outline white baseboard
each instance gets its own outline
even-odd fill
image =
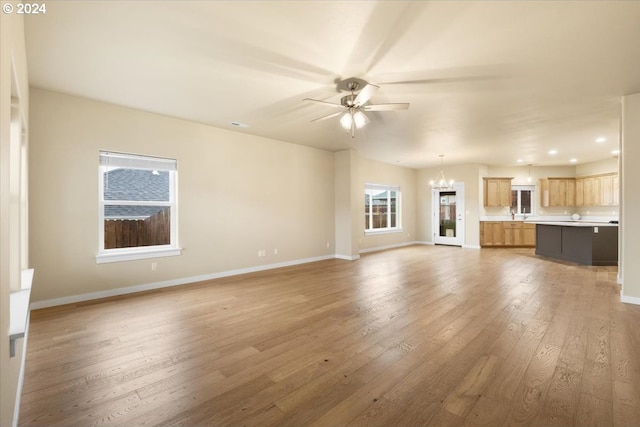
[[[435,246],[435,244],[431,241],[417,241],[414,243],[424,245],[428,245]]]
[[[481,246],[479,245],[462,245],[462,248],[479,249],[481,249]]]
[[[337,259],[352,261],[354,261],[360,259],[360,256],[358,255],[354,255],[350,256],[348,255],[344,255],[336,254],[335,257]]]
[[[38,309],[92,300],[152,290],[210,280],[255,272],[268,270],[302,264],[336,258],[336,255],[321,256],[278,263],[277,263],[215,273],[211,274],[196,276],[138,285],[133,286],[64,297],[30,303],[30,309]]]
[[[640,305],[640,297],[633,297],[629,296],[621,295],[620,299],[622,303],[627,303],[636,305]]]

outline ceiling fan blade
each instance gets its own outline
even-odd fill
[[[329,102],[315,99],[308,98],[304,98],[303,101],[308,101],[316,103],[319,103],[326,106],[330,106],[336,108],[344,108],[344,106],[343,105]]]
[[[416,80],[394,81],[387,82],[383,83],[386,85],[401,84],[438,84],[478,82],[497,80],[503,78],[499,76],[494,76],[485,75],[481,76],[458,77],[440,78],[420,79]]]
[[[389,103],[385,104],[377,104],[365,105],[362,109],[366,111],[384,111],[401,110],[405,110],[409,108],[410,103]]]
[[[324,120],[338,116],[343,113],[341,112],[343,111],[338,111],[340,112],[336,112],[311,120],[311,122],[315,122]]]
[[[380,87],[372,84],[367,84],[359,93],[354,100],[354,104],[356,107],[361,106],[367,102],[375,93]]]

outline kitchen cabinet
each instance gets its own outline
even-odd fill
[[[482,247],[535,247],[535,224],[524,223],[523,221],[480,221],[480,243]]]
[[[592,176],[576,177],[576,206],[619,206],[619,177],[617,173]]]
[[[609,224],[558,222],[556,223],[539,223],[536,227],[537,241],[535,253],[543,256],[586,265],[607,266],[618,266],[618,226]]]
[[[600,201],[600,186],[601,182],[599,177],[592,176],[590,177],[584,177],[584,206],[599,206],[601,202]]]
[[[521,246],[523,241],[522,234],[522,222],[513,222],[509,223],[507,222],[503,222],[504,236],[504,242],[505,246]]]
[[[513,178],[483,178],[484,206],[489,207],[498,207],[511,206],[511,182]]]
[[[576,178],[576,206],[584,206],[584,179],[582,178]]]
[[[603,206],[617,206],[619,203],[619,178],[617,174],[611,174],[609,175],[602,175],[600,178],[600,204]]]
[[[482,221],[480,229],[480,238],[481,246],[504,246],[505,242],[504,229],[502,221]]]
[[[575,178],[544,178],[540,180],[541,182],[541,206],[546,207],[561,207],[576,206],[576,185]]]
[[[535,247],[536,243],[536,225],[531,223],[523,223],[523,229],[522,246],[531,247]]]

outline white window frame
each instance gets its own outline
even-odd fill
[[[365,215],[369,215],[369,228],[366,228],[366,220],[365,223],[365,234],[367,235],[393,233],[402,232],[402,198],[400,186],[394,185],[387,185],[366,183],[364,193],[366,197],[367,193],[372,198],[374,192],[385,191],[389,192],[387,200],[390,207],[391,205],[391,191],[396,192],[396,226],[392,227],[390,226],[391,218],[391,212],[388,213],[387,218],[387,227],[383,228],[370,228],[373,224],[373,208],[366,212],[366,202],[365,205]],[[373,203],[370,203],[369,207],[373,207]]]
[[[180,255],[182,250],[178,245],[178,214],[177,203],[178,197],[177,193],[178,187],[177,161],[173,159],[103,151],[99,151],[98,184],[99,188],[98,193],[98,252],[96,256],[96,263],[106,263]],[[105,219],[104,212],[107,205],[152,206],[170,206],[170,243],[166,245],[142,246],[138,247],[105,249],[104,244],[104,223]],[[104,200],[104,174],[109,168],[114,166],[135,169],[160,170],[169,172],[169,201],[138,201]]]
[[[512,191],[517,191],[517,210],[514,214],[521,215],[534,215],[536,210],[535,195],[536,185],[512,185],[511,188]],[[521,194],[522,190],[527,191],[531,191],[531,213],[522,214]]]

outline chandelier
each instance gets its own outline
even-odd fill
[[[430,185],[433,189],[438,190],[442,190],[449,189],[453,188],[454,180],[452,179],[448,181],[444,175],[443,164],[443,160],[444,154],[439,154],[440,162],[440,170],[437,179],[430,181]]]

